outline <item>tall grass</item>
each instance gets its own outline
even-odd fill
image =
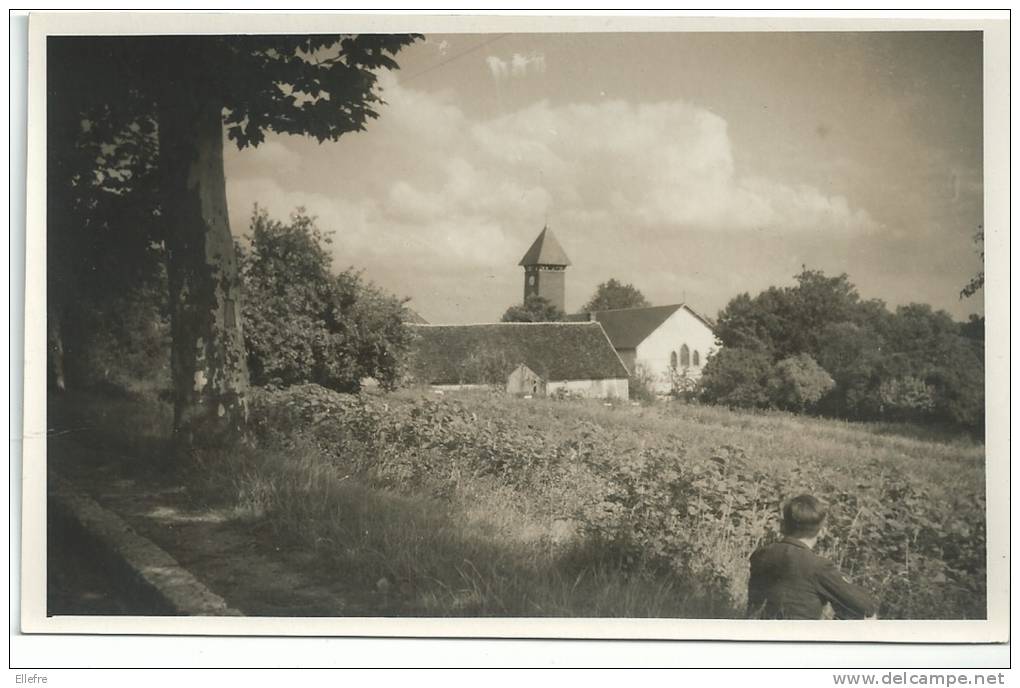
[[[441,616],[686,616],[696,609],[696,601],[688,600],[670,580],[633,576],[610,561],[603,561],[555,524],[529,511],[521,496],[482,481],[468,483],[452,500],[379,488],[346,474],[305,440],[297,440],[284,451],[251,449],[220,456],[214,467],[214,481],[232,492],[236,518],[270,527],[275,542],[314,554],[313,575],[343,579],[356,588],[385,592],[391,599],[385,609],[404,615]]]
[[[434,402],[428,393],[413,391],[358,400],[308,388],[267,395],[259,405],[270,445],[282,426],[293,429],[275,449],[277,459],[261,459],[259,481],[287,485],[266,517],[284,538],[299,533],[328,542],[357,542],[357,554],[338,561],[323,553],[328,565],[359,571],[365,585],[378,574],[398,582],[410,608],[436,613],[679,616],[736,616],[743,604],[749,554],[775,531],[780,496],[810,490],[834,502],[834,536],[823,542],[824,551],[890,599],[889,612],[897,616],[983,616],[983,582],[970,588],[959,582],[983,577],[973,566],[983,550],[983,505],[966,501],[983,497],[983,447],[964,437],[945,444],[875,428],[781,414],[747,414],[684,404],[641,406],[595,402],[509,399],[499,394],[472,392]],[[384,512],[401,514],[395,521],[373,514],[381,529],[350,529],[361,516],[344,512],[342,495],[322,492],[347,489],[347,503],[385,502]],[[688,492],[678,503],[663,495],[670,480]],[[972,529],[971,542],[945,530]],[[939,562],[943,548],[963,549]]]

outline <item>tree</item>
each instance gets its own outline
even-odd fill
[[[969,298],[984,287],[984,271],[982,268],[963,288],[960,293],[960,298]],[[984,252],[983,237],[983,228],[979,227],[978,231],[974,236],[974,241],[977,245],[980,258],[983,265],[985,256]]]
[[[500,319],[504,322],[554,322],[564,320],[565,315],[560,309],[543,297],[536,295],[529,295],[522,304],[515,305],[508,308]]]
[[[898,308],[893,316],[889,339],[890,346],[909,360],[908,373],[934,388],[934,403],[933,416],[938,420],[977,429],[984,426],[984,360],[982,343],[971,340],[960,333],[960,325],[954,322],[948,312],[933,310],[928,304],[910,304]]]
[[[882,406],[878,388],[884,374],[899,363],[891,358],[883,337],[872,328],[852,322],[828,324],[819,334],[818,357],[817,361],[826,372],[832,376],[835,386],[820,403],[820,408],[823,413],[845,418],[868,418],[877,416]]]
[[[701,377],[702,399],[708,402],[732,407],[747,408],[762,408],[768,405],[767,381],[771,368],[771,361],[768,355],[763,352],[739,348],[722,348],[708,358]]]
[[[625,284],[616,280],[614,277],[605,282],[599,284],[595,292],[588,302],[581,308],[582,312],[589,312],[619,309],[648,307],[650,304],[641,292],[631,284]]]
[[[723,346],[759,351],[771,354],[776,345],[774,339],[782,334],[778,316],[767,301],[776,301],[782,298],[782,292],[773,286],[769,290],[752,299],[749,294],[743,293],[733,298],[719,314],[716,323],[716,334]]]
[[[973,316],[968,324],[956,323],[945,311],[937,311],[925,304],[907,304],[891,312],[881,300],[862,300],[846,275],[828,277],[820,272],[805,269],[795,277],[797,284],[789,287],[771,287],[753,297],[746,293],[733,298],[719,314],[716,331],[724,349],[742,353],[721,358],[710,372],[706,367],[707,400],[723,399],[728,405],[755,405],[761,402],[752,380],[759,370],[746,352],[757,352],[774,366],[768,392],[773,405],[800,411],[810,406],[827,415],[862,420],[884,418],[941,421],[976,429],[983,423],[983,318]],[[812,379],[827,390],[818,398],[800,386],[799,380]],[[825,385],[821,372],[831,377],[835,385]],[[805,362],[809,359],[820,368],[815,370]]]
[[[962,426],[975,431],[983,431],[985,420],[984,360],[961,338],[947,341],[942,354],[952,360],[952,364],[933,367],[925,377],[925,382],[934,388],[934,417],[941,421]]]
[[[140,101],[135,93],[125,94],[122,107],[113,111],[100,100],[91,103],[92,92],[79,89],[80,65],[64,59],[57,40],[49,60],[47,112],[47,297],[48,363],[52,388],[61,392],[69,385],[88,385],[107,373],[90,369],[100,352],[94,350],[97,341],[109,341],[110,330],[124,324],[124,314],[130,319],[148,305],[166,309],[166,277],[162,265],[164,258],[156,194],[157,139],[154,119],[137,116]],[[154,298],[151,304],[142,304],[141,294]]]
[[[329,240],[302,209],[298,209],[287,224],[271,219],[266,212],[256,207],[252,217],[248,248],[238,246],[245,300],[243,310],[247,364],[254,384],[292,385],[312,382],[344,392],[359,391],[363,378],[372,377],[389,389],[396,385],[411,335],[403,320],[403,301],[363,282],[359,274],[349,270],[334,276],[331,271],[331,259],[324,246]]]
[[[819,351],[818,335],[829,325],[842,322],[852,322],[869,317],[878,303],[861,302],[854,286],[845,274],[829,278],[821,272],[805,269],[796,276],[797,286],[783,288],[771,287],[752,299],[747,293],[734,297],[719,315],[717,322],[717,334],[724,346],[733,346],[769,352],[776,361],[805,352],[817,359]]]
[[[376,90],[375,70],[398,68],[392,56],[418,36],[373,34],[361,36],[326,34],[310,36],[264,35],[138,37],[49,39],[48,62],[56,89],[48,95],[62,114],[51,123],[65,139],[94,138],[91,123],[108,122],[107,131],[144,129],[152,122],[157,136],[158,219],[166,252],[172,339],[171,365],[174,391],[175,433],[186,445],[234,437],[247,420],[247,377],[241,321],[240,283],[227,212],[222,151],[224,122],[229,136],[240,148],[261,144],[267,131],[314,136],[320,143],[363,128],[382,101]],[[116,149],[120,143],[108,139],[101,144]],[[82,133],[81,121],[90,124]]]
[[[324,317],[331,296],[330,259],[322,245],[324,238],[310,217],[299,211],[292,216],[289,225],[270,219],[266,211],[255,207],[250,224],[249,249],[238,244],[244,299],[242,311],[248,368],[253,384],[291,385],[310,381],[311,369],[317,350],[322,350],[325,336]]]
[[[977,347],[982,348],[984,344],[985,332],[985,318],[976,314],[972,314],[968,317],[968,321],[960,325],[960,334],[973,342]]]
[[[348,269],[333,278],[330,307],[325,316],[329,335],[323,364],[316,369],[315,376],[325,386],[345,392],[359,392],[363,379],[373,377],[384,389],[391,390],[396,388],[405,370],[405,360],[413,336],[404,319],[404,305],[407,299],[400,299],[365,281],[359,272]]]

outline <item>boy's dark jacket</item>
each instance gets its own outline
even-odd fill
[[[751,557],[751,570],[748,592],[748,617],[764,619],[821,619],[825,602],[831,603],[837,618],[863,618],[875,615],[878,602],[865,590],[847,581],[830,561],[815,554],[807,545],[796,539],[787,537],[780,541],[757,550]]]

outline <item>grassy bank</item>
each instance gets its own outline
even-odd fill
[[[313,567],[322,576],[340,576],[366,588],[387,590],[409,614],[443,615],[740,617],[750,551],[775,534],[780,500],[803,491],[815,492],[832,504],[831,528],[820,549],[881,597],[883,618],[971,618],[984,616],[984,448],[978,443],[909,426],[851,424],[779,414],[750,414],[679,404],[605,406],[599,402],[516,400],[484,393],[439,397],[424,391],[350,397],[310,386],[275,392],[259,391],[253,401],[253,437],[240,451],[200,455],[189,474],[208,500],[229,503],[236,517],[265,532],[279,546],[314,552]],[[140,417],[131,427],[147,427]]]

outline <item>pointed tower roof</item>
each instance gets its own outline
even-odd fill
[[[566,266],[571,264],[564,250],[552,232],[548,227],[544,227],[542,231],[538,236],[519,263],[520,266],[539,265]]]

